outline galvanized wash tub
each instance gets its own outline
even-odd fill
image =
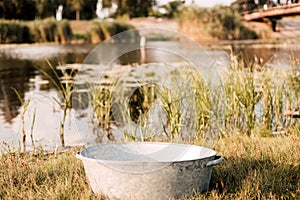
[[[178,198],[207,190],[209,185],[213,166],[222,162],[222,157],[216,156],[216,152],[208,148],[192,145],[169,143],[133,143],[111,144],[102,144],[86,148],[76,155],[78,159],[82,160],[89,183],[94,193],[98,194],[102,194],[112,199],[161,199]]]

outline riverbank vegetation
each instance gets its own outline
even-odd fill
[[[13,43],[38,43],[47,42],[66,43],[72,41],[73,34],[69,24],[67,20],[57,21],[55,19],[47,18],[49,19],[31,21],[29,22],[14,20],[0,20],[0,43],[4,44]]]
[[[19,21],[15,20],[1,20],[0,23],[0,42],[1,44],[16,43],[29,43],[33,41],[31,39],[29,27],[27,26],[23,23]]]
[[[57,21],[53,18],[47,18],[42,20],[29,21],[9,20],[0,20],[0,44],[19,43],[39,43],[52,42],[64,44],[74,42],[86,42],[97,43],[106,39],[118,33],[134,28],[133,26],[125,23],[116,21],[112,22],[106,21],[90,21],[84,25],[89,25],[89,27],[80,27],[79,30],[85,29],[85,32],[76,32],[78,27],[72,23],[73,27],[68,20]]]
[[[127,21],[133,17],[149,16],[158,17],[168,17],[177,20],[179,27],[179,31],[191,37],[200,42],[207,42],[223,40],[239,40],[265,38],[270,35],[267,30],[258,27],[242,21],[238,9],[234,7],[219,6],[211,8],[203,8],[196,6],[185,6],[178,2],[174,2],[167,6],[168,14],[164,15],[159,15],[150,9],[151,5],[146,3],[143,6],[147,11],[145,15],[141,14],[141,10],[135,8],[133,3],[122,3],[121,8],[111,17],[115,19],[113,22],[92,20],[96,18],[95,11],[89,11],[94,14],[86,18],[82,17],[83,21],[79,20],[71,20],[74,18],[65,18],[61,21],[56,21],[52,14],[45,11],[42,11],[46,13],[39,13],[43,17],[38,17],[30,21],[6,20],[0,20],[0,43],[24,43],[47,42],[67,43],[74,42],[89,42],[98,41],[99,43],[100,38],[104,38],[103,34],[111,30],[109,33],[110,36],[121,31],[134,28],[120,21]],[[64,11],[64,14],[69,14],[76,11],[73,8],[72,12]],[[89,10],[92,8],[87,8],[86,12],[82,12],[82,16]],[[51,9],[56,8],[52,5]],[[101,23],[100,26],[95,24]]]
[[[300,151],[300,132],[294,132],[287,136],[281,136],[273,138],[265,138],[257,136],[251,137],[240,135],[222,137],[217,143],[214,148],[218,155],[224,156],[224,161],[219,165],[214,167],[209,192],[202,194],[196,194],[192,197],[183,198],[186,199],[279,199],[296,199],[300,198],[300,161],[299,157]],[[105,199],[104,197],[93,194],[88,184],[81,161],[75,158],[76,151],[61,153],[46,154],[41,150],[33,154],[11,153],[5,155],[1,155],[0,162],[0,199],[7,199]],[[198,144],[196,140],[194,144]]]
[[[89,36],[89,41],[92,43],[98,43],[107,39],[116,34],[129,30],[134,29],[134,26],[127,24],[123,22],[111,22],[105,21],[101,22],[97,21],[93,21],[91,27],[91,28],[88,34]],[[133,38],[137,40],[138,42],[139,38],[139,35],[138,31],[131,31],[129,32],[134,34],[136,35],[128,36],[128,38]],[[126,38],[121,38],[124,39]]]
[[[203,194],[196,194],[192,197],[186,197],[186,199],[300,199],[300,161],[299,157],[300,149],[300,129],[298,116],[300,92],[299,63],[296,59],[291,63],[292,69],[286,72],[272,70],[267,64],[263,66],[257,63],[244,63],[232,56],[232,62],[225,72],[219,74],[222,79],[221,89],[211,90],[208,84],[190,71],[182,73],[172,71],[172,80],[178,81],[176,75],[191,77],[188,86],[192,86],[189,91],[181,90],[188,93],[177,93],[173,90],[147,90],[142,93],[145,97],[133,99],[142,99],[135,108],[139,113],[134,120],[138,124],[142,126],[146,124],[146,116],[145,99],[151,103],[156,98],[161,98],[161,103],[163,110],[167,117],[165,129],[170,137],[163,141],[169,141],[181,134],[183,129],[182,125],[185,121],[186,112],[183,106],[184,101],[179,101],[181,94],[189,95],[194,92],[193,98],[189,98],[196,107],[193,117],[198,136],[186,141],[192,144],[205,145],[202,135],[207,134],[212,122],[216,119],[220,119],[216,124],[220,134],[211,146],[220,155],[224,157],[224,161],[214,168],[209,191]],[[50,198],[73,199],[104,199],[104,197],[93,194],[88,184],[81,161],[75,158],[76,151],[61,153],[56,152],[45,154],[42,148],[36,149],[34,153],[14,151],[7,146],[0,158],[0,199],[46,199]],[[96,109],[95,112],[103,112],[106,117],[96,114],[100,124],[107,130],[111,124],[110,117],[104,113],[110,111],[109,103],[112,96],[105,91],[101,90],[98,94],[104,99],[95,99],[100,104],[93,103],[97,108],[101,105],[106,105],[106,109]],[[148,71],[145,75],[150,78],[156,75]],[[215,116],[211,113],[221,113],[217,118],[209,118]],[[127,137],[131,140],[138,141],[137,137]],[[213,110],[215,104],[220,112]],[[130,117],[137,113],[130,112]],[[106,95],[100,94],[104,91]],[[156,140],[155,136],[151,140]]]
[[[261,37],[252,30],[243,25],[240,15],[237,10],[237,9],[229,7],[223,7],[203,8],[190,6],[188,7],[182,7],[178,12],[177,17],[180,31],[192,37],[198,41],[202,41],[229,40],[257,39]]]
[[[93,92],[92,97],[96,115],[100,124],[106,124],[106,130],[110,133],[110,128],[107,124],[113,125],[121,117],[124,124],[131,124],[133,120],[137,125],[132,126],[132,130],[124,131],[125,138],[130,138],[135,141],[147,138],[151,140],[172,139],[201,138],[205,139],[211,138],[215,135],[234,135],[240,133],[250,136],[257,135],[268,137],[288,134],[299,131],[299,118],[300,84],[299,61],[293,62],[290,71],[285,72],[272,69],[268,64],[262,65],[256,62],[246,63],[233,55],[231,64],[222,71],[214,71],[215,75],[214,82],[220,81],[211,85],[212,80],[203,78],[205,75],[199,74],[197,70],[184,69],[183,65],[180,72],[176,69],[163,76],[169,78],[160,81],[170,83],[169,88],[158,84],[143,83],[141,87],[133,92],[129,101],[126,92],[122,90],[113,93],[100,87]],[[154,113],[148,110],[154,105],[158,106],[163,110],[159,112],[160,119],[155,119],[156,128],[154,133],[151,127],[153,121],[149,120]],[[121,105],[117,117],[112,115],[113,111],[109,109],[113,104]],[[135,78],[133,68],[129,78],[141,79],[144,74],[139,74]],[[154,72],[149,78],[145,75],[144,79],[159,79]],[[108,85],[115,88],[126,88],[125,86],[115,85]],[[117,82],[118,77],[109,82]],[[129,105],[122,106],[127,100]],[[130,109],[136,111],[128,113]],[[112,122],[107,122],[108,117]]]

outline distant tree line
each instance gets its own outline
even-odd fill
[[[98,0],[0,0],[0,19],[13,19],[28,20],[41,19],[54,16],[59,5],[63,5],[63,18],[68,19],[91,19],[96,17],[96,7]],[[110,7],[114,1],[118,5],[118,9],[116,15],[120,16],[126,14],[130,17],[148,16],[151,9],[154,4],[155,6],[155,0],[102,0],[103,7]]]

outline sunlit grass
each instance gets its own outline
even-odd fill
[[[300,196],[300,159],[296,152],[300,152],[299,139],[299,129],[296,134],[292,132],[290,136],[271,138],[265,138],[257,136],[252,137],[248,137],[239,134],[235,136],[221,138],[216,146],[216,151],[224,157],[225,161],[214,169],[212,176],[211,191],[205,194],[195,197],[195,199],[281,199],[298,199]]]
[[[256,39],[260,37],[253,31],[244,26],[242,21],[238,12],[239,11],[232,7],[219,6],[211,8],[202,8],[194,6],[189,6],[187,7],[183,7],[179,12],[177,17],[180,31],[188,35],[198,41],[203,42],[218,40],[233,40],[252,39]]]
[[[300,137],[300,132],[298,128],[297,132],[293,132],[289,136],[270,138],[265,138],[258,136],[251,137],[241,134],[221,138],[214,147],[218,155],[224,156],[224,161],[219,165],[214,168],[209,191],[202,194],[196,194],[192,197],[188,197],[184,199],[283,199],[298,199],[300,196]],[[75,151],[70,151],[65,153],[44,155],[42,151],[35,154],[22,154],[16,153],[12,154],[2,155],[0,159],[0,199],[103,199],[103,197],[93,194],[88,184],[81,161],[75,158]],[[193,144],[200,144],[196,139]]]

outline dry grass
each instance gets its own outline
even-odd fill
[[[253,39],[257,39],[259,36],[253,31],[244,26],[240,18],[240,15],[237,10],[230,7],[223,7],[203,8],[195,7],[191,6],[189,7],[185,7],[179,11],[178,16],[179,30],[199,42],[208,42],[222,40],[230,40]]]
[[[300,159],[299,155],[300,149],[299,141],[300,142],[299,135],[291,135],[284,137],[269,138],[257,137],[248,137],[240,135],[229,137],[219,140],[215,150],[226,159],[221,165],[217,166],[213,172],[211,184],[211,191],[206,194],[196,196],[195,199],[300,199]]]
[[[85,34],[90,30],[92,26],[92,22],[94,21],[90,20],[82,20],[78,21],[74,20],[70,20],[69,22],[72,30],[74,33],[75,34]]]
[[[75,152],[70,152],[59,155],[47,155],[39,154],[35,155],[23,154],[10,154],[2,156],[0,162],[1,167],[0,172],[0,199],[87,199],[93,197],[93,195],[88,186],[85,178],[83,169],[80,162],[75,159]]]
[[[251,137],[243,135],[230,136],[222,138],[218,141],[215,147],[218,154],[223,156],[224,160],[222,164],[214,168],[211,181],[210,190],[204,194],[198,194],[187,199],[299,199],[300,197],[300,134],[298,128],[295,133],[288,136],[281,137],[265,138],[257,136]],[[103,199],[103,197],[94,195],[88,185],[81,162],[75,158],[75,151],[55,155],[44,155],[42,152],[34,155],[26,154],[12,154],[2,155],[0,161],[0,199]]]

